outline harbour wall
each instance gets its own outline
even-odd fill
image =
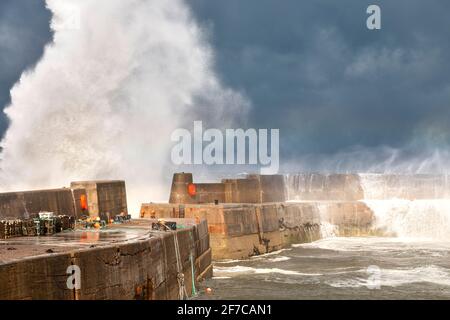
[[[125,182],[118,180],[116,181],[93,181],[71,182],[71,188],[10,192],[0,193],[0,220],[13,219],[28,219],[36,215],[40,212],[46,211],[61,215],[73,216],[79,218],[84,215],[88,215],[92,217],[101,217],[101,219],[107,221],[122,213],[127,214],[127,204]]]
[[[315,202],[246,204],[184,204],[158,204],[150,203],[142,205],[140,214],[141,218],[176,218],[182,216],[187,218],[206,219],[208,223],[213,259],[217,260],[228,259],[241,259],[278,250],[295,243],[311,242],[333,234],[341,236],[359,236],[376,234],[377,231],[372,228],[373,218],[373,213],[364,203],[356,201],[337,202],[323,201],[313,201]]]
[[[0,220],[7,219],[29,219],[33,214],[37,214],[42,211],[46,211],[58,213],[58,214],[78,217],[82,214],[82,210],[79,198],[86,194],[84,189],[76,189],[72,190],[67,188],[63,188],[57,189],[27,191],[0,193]]]
[[[82,189],[86,190],[89,215],[93,217],[99,217],[103,220],[108,221],[118,215],[128,213],[125,181],[119,180],[109,180],[105,181],[81,181],[71,182],[71,189]]]
[[[145,219],[135,221],[123,226],[114,227],[125,233],[137,234],[138,236],[130,240],[109,240],[89,242],[81,241],[73,241],[73,235],[69,234],[61,238],[56,237],[47,237],[48,243],[43,239],[37,243],[22,241],[3,241],[0,250],[0,299],[56,299],[60,300],[137,299],[179,299],[178,271],[176,241],[178,244],[181,267],[186,291],[189,297],[193,292],[193,286],[197,286],[202,279],[212,276],[211,251],[209,244],[208,228],[206,220],[196,221],[184,219],[177,220],[177,224],[185,224],[185,228],[172,232],[150,231],[151,220]],[[67,268],[73,265],[79,266],[81,273],[80,289],[69,289],[67,285],[68,276]],[[46,253],[50,248],[53,253]],[[13,252],[6,248],[14,248]]]
[[[219,183],[194,183],[191,173],[180,173],[174,175],[169,204],[143,204],[140,217],[200,217],[208,220],[214,259],[243,258],[280,249],[291,244],[313,241],[330,235],[347,236],[363,236],[372,235],[397,236],[412,234],[398,227],[405,223],[411,229],[410,222],[417,220],[418,211],[412,210],[419,206],[427,206],[426,212],[431,218],[420,220],[434,230],[434,221],[440,221],[447,218],[440,210],[450,204],[450,183],[447,175],[417,174],[335,174],[303,173],[283,175],[249,175],[245,178],[237,179],[224,179]]]
[[[223,179],[219,182],[205,183],[195,183],[191,173],[176,173],[173,178],[172,187],[168,203],[181,204],[235,203],[256,203],[283,202],[291,200],[306,201],[343,201],[372,200],[405,199],[411,200],[422,199],[450,199],[450,180],[448,175],[444,174],[333,174],[311,173],[300,173],[281,175],[259,175],[251,174],[244,178],[234,179]],[[189,193],[189,185],[195,186],[195,192]]]
[[[377,200],[400,199],[414,200],[419,199],[450,199],[450,180],[448,175],[444,174],[330,174],[308,173],[300,173],[296,174],[287,174],[285,182],[286,194],[287,200],[337,200],[341,201],[368,200]]]
[[[283,202],[286,200],[285,183],[285,177],[282,175],[249,175],[245,178],[233,179],[224,179],[220,182],[208,183],[194,183],[192,173],[175,173],[173,177],[171,190],[169,199],[169,203],[180,204],[223,203],[254,203],[277,202]],[[195,187],[190,192],[190,185]]]

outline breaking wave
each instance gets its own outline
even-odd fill
[[[249,104],[242,95],[222,85],[214,71],[212,50],[202,29],[195,21],[189,7],[181,0],[64,0],[45,0],[52,15],[51,25],[54,35],[34,69],[24,72],[11,91],[11,103],[5,110],[11,123],[2,142],[0,184],[3,190],[31,189],[67,186],[72,180],[109,179],[126,179],[130,212],[136,214],[141,202],[151,200],[166,201],[170,183],[170,149],[172,145],[170,137],[174,129],[191,125],[193,120],[202,120],[209,125],[218,128],[225,127],[244,117]]]
[[[227,267],[214,266],[214,274],[221,276],[229,274],[237,275],[250,274],[281,274],[285,275],[306,276],[319,276],[322,274],[312,273],[303,273],[295,271],[287,270],[276,268],[256,268],[244,266],[238,266]]]

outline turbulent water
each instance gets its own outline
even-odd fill
[[[450,299],[450,200],[415,200],[391,199],[389,200],[364,200],[374,213],[375,219],[374,228],[382,229],[394,237],[370,237],[348,238],[335,237],[334,225],[324,223],[322,227],[322,235],[324,239],[312,243],[292,245],[291,248],[245,260],[215,262],[214,278],[206,283],[213,289],[211,294],[201,294],[198,299]]]
[[[383,191],[378,184],[365,177],[363,186],[367,198],[362,200],[374,214],[374,227],[393,237],[369,237],[349,238],[335,237],[334,225],[323,223],[322,232],[324,239],[312,243],[292,245],[290,248],[245,260],[224,261],[216,262],[214,266],[214,277],[205,284],[213,289],[211,294],[201,293],[197,299],[450,299],[450,199],[429,199],[411,200],[390,198],[382,200],[378,199]],[[317,210],[321,211],[320,203]]]
[[[307,244],[294,245],[290,248],[247,260],[241,260],[216,262],[214,266],[214,278],[207,281],[206,285],[212,288],[212,293],[208,294],[203,292],[196,298],[201,299],[450,299],[450,242],[428,241],[416,239],[388,238],[337,238],[333,237]]]

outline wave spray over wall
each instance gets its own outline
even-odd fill
[[[438,175],[392,175],[360,174],[361,184],[364,191],[364,201],[373,212],[375,216],[375,227],[385,231],[389,234],[402,238],[418,238],[431,240],[450,241],[450,187],[448,176],[444,174]]]
[[[346,217],[347,221],[353,219],[365,217],[372,221],[371,228],[381,234],[403,238],[410,238],[426,240],[450,241],[450,178],[448,174],[355,174],[298,173],[286,175],[287,188],[286,193],[289,201],[296,202],[307,201],[326,217],[329,207],[346,208],[338,217]]]
[[[51,26],[54,32],[54,40],[46,47],[43,57],[33,70],[24,73],[11,91],[12,101],[5,111],[12,122],[2,142],[0,183],[3,191],[10,190],[67,186],[71,180],[104,179],[125,179],[127,184],[129,207],[134,214],[143,200],[167,200],[169,182],[165,180],[170,164],[170,135],[175,128],[191,124],[193,120],[200,120],[219,127],[228,125],[234,120],[230,115],[243,115],[249,104],[243,96],[222,86],[213,71],[213,54],[205,39],[204,33],[194,20],[186,4],[180,0],[46,0],[47,6],[52,13]],[[79,19],[70,27],[65,23],[67,19]]]

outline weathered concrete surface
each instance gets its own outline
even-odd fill
[[[173,176],[170,195],[169,199],[169,203],[196,203],[197,200],[192,196],[188,194],[188,185],[193,183],[193,177],[191,173],[186,173],[175,173]]]
[[[225,190],[226,190],[226,185],[222,183],[195,183],[197,195],[191,198],[196,202],[192,203],[214,203],[216,200],[220,203],[228,202],[227,201]]]
[[[288,200],[322,200],[331,201],[335,200],[350,201],[359,200],[364,198],[364,194],[359,175],[355,174],[327,174],[305,173],[303,174],[290,174],[286,176],[287,196]]]
[[[212,276],[211,256],[207,224],[205,220],[199,221],[184,219],[177,220],[177,224],[184,225],[184,229],[180,229],[176,232],[159,232],[150,230],[151,223],[156,220],[142,219],[127,224],[110,226],[106,231],[91,231],[64,233],[56,236],[33,238],[16,238],[10,241],[0,241],[0,299],[173,299],[178,299],[177,262],[174,239],[178,239],[182,270],[188,295],[192,294],[192,266],[194,269],[194,281],[196,286],[201,279]],[[69,276],[66,271],[70,265],[78,265],[81,271],[81,289],[68,290],[66,282]]]
[[[324,200],[328,201],[333,200],[350,201],[368,199],[388,199],[399,198],[411,200],[420,199],[437,199],[450,198],[450,181],[448,175],[412,174],[330,174],[305,173],[291,174],[286,176],[286,180],[287,196],[288,200]]]
[[[224,203],[256,203],[279,202],[283,202],[286,200],[285,193],[285,178],[281,175],[249,175],[244,179],[223,179],[222,182],[225,186],[226,194]]]
[[[282,202],[286,200],[285,193],[285,177],[281,175],[249,175],[245,178],[235,179],[224,179],[219,183],[195,183],[196,194],[188,194],[188,186],[193,183],[193,178],[191,173],[176,173],[173,177],[169,203],[182,204],[224,203],[253,203]]]
[[[42,211],[54,212],[60,215],[76,216],[78,217],[82,211],[79,202],[74,202],[74,196],[71,189],[65,188],[56,189],[0,193],[0,219],[27,219],[34,214],[37,214]],[[78,189],[73,191],[76,197],[78,197],[85,193],[84,189]]]
[[[120,180],[115,181],[111,180],[106,181],[79,181],[71,183],[71,188],[74,189],[81,188],[86,190],[89,215],[92,217],[99,217],[103,220],[107,221],[122,213],[128,214],[127,204],[125,182]]]
[[[293,243],[301,243],[314,241],[322,238],[330,224],[336,226],[334,232],[338,235],[352,236],[357,235],[367,235],[372,233],[373,214],[363,202],[310,202],[288,203],[245,204],[195,205],[187,204],[183,206],[170,204],[143,204],[141,208],[141,217],[178,217],[182,207],[185,217],[207,220],[210,234],[213,259],[223,259],[246,258],[250,256],[278,250]]]

